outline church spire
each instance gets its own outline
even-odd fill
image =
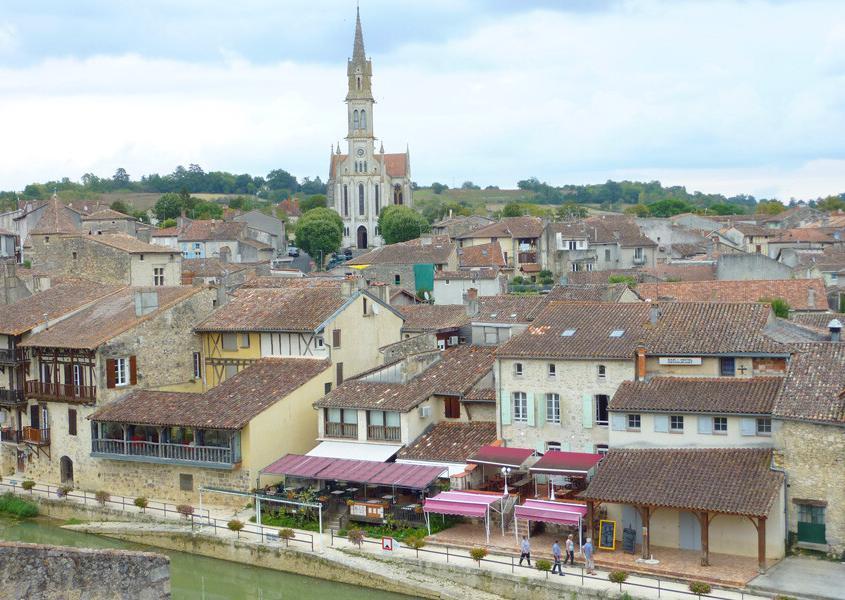
[[[353,52],[352,58],[353,62],[362,62],[366,60],[363,39],[362,29],[360,17],[360,11],[358,7],[356,7],[356,26],[354,39]]]

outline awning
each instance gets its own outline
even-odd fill
[[[357,442],[324,441],[305,454],[312,456],[385,462],[394,456],[402,446],[396,445],[374,444],[368,444]]]
[[[437,466],[448,470],[449,477],[461,474],[466,470],[467,465],[462,463],[453,463],[429,461],[404,459],[397,459],[395,463],[403,464],[429,466]]]
[[[587,509],[586,505],[565,503],[550,501],[528,499],[521,505],[515,506],[514,513],[515,518],[532,521],[539,521],[552,523],[577,525],[580,521],[587,513]]]
[[[474,456],[468,459],[470,463],[491,465],[505,467],[518,468],[522,466],[524,462],[534,454],[534,450],[530,449],[493,446],[482,446]]]
[[[288,454],[261,470],[261,474],[271,474],[307,478],[313,478],[333,460],[329,458],[297,455],[293,454]]]
[[[586,475],[592,469],[602,460],[603,456],[599,454],[555,451],[549,451],[534,464],[529,470],[532,473],[559,475],[565,475],[569,474],[578,475]]]
[[[502,499],[502,495],[471,492],[445,491],[433,497],[425,499],[423,509],[427,513],[448,514],[480,518],[487,516],[489,507]]]
[[[386,463],[385,468],[372,476],[366,483],[377,485],[388,485],[416,489],[425,489],[434,481],[442,476],[447,476],[447,470],[439,466],[427,466],[392,463]]]

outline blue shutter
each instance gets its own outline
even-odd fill
[[[535,426],[536,419],[535,418],[535,409],[534,394],[530,392],[526,393],[527,415],[527,424],[532,427]]]
[[[698,433],[703,434],[712,434],[712,417],[708,416],[698,416]]]
[[[624,431],[626,428],[626,415],[623,413],[610,413],[611,425],[611,429],[615,431]]]
[[[743,436],[752,436],[756,435],[756,418],[741,418],[740,424],[741,434]]]
[[[654,427],[654,431],[663,433],[668,432],[669,426],[669,416],[667,415],[658,414],[653,416]]]
[[[549,403],[549,395],[543,394],[545,395],[540,395],[538,401],[536,402],[537,418],[537,426],[543,426],[546,421],[547,412]]]
[[[593,405],[592,396],[589,394],[582,394],[582,424],[584,428],[592,428],[593,424]]]
[[[502,389],[499,401],[500,405],[501,425],[511,425],[511,413],[512,399],[510,393]]]

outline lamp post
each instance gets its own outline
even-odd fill
[[[505,480],[504,491],[504,495],[507,496],[508,494],[508,476],[509,476],[511,472],[511,468],[509,467],[502,467],[501,471],[503,475]]]

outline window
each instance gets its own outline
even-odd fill
[[[620,330],[616,329],[618,330],[613,330],[609,335],[609,337],[614,338],[621,338],[624,334],[624,330]]]
[[[627,414],[627,429],[632,430],[640,430],[641,426],[641,415],[637,414]]]
[[[726,434],[728,429],[727,417],[713,417],[713,434]]]
[[[608,413],[609,396],[601,394],[595,396],[596,418],[596,424],[607,426],[609,418]]]
[[[554,393],[548,393],[546,396],[546,419],[548,423],[559,424],[560,422],[560,398],[558,394]]]
[[[224,369],[225,379],[229,379],[234,376],[238,373],[238,369],[237,365],[231,364],[227,364]]]
[[[357,110],[356,109],[353,113],[353,129],[357,130],[358,128],[359,130],[359,114]]]
[[[634,256],[635,260],[642,260],[643,258],[643,248],[638,246],[635,250]]]
[[[562,447],[560,442],[546,442],[546,452],[555,451],[561,451]]]
[[[610,249],[605,249],[604,254],[604,258],[605,262],[610,262],[611,260],[611,253]]]
[[[770,418],[756,418],[756,429],[757,435],[765,436],[769,436],[772,432],[772,424]]]
[[[571,265],[571,271],[574,272],[579,272],[579,264],[573,262]]]
[[[518,422],[528,422],[528,414],[527,397],[526,393],[520,392],[513,392],[513,421]]]
[[[180,491],[193,491],[193,474],[179,474],[179,483]]]
[[[567,244],[568,246],[568,250],[572,251],[577,249],[577,241],[575,240],[568,240]]]
[[[45,236],[44,241],[45,244],[49,244],[50,238],[49,236]]]
[[[449,396],[444,398],[445,418],[460,418],[460,403],[458,397]]]
[[[585,262],[586,271],[591,272],[594,270],[594,263],[592,262],[587,262],[586,264]]]
[[[596,453],[602,456],[606,456],[608,453],[608,445],[606,444],[599,444],[595,446],[595,453]]]
[[[201,245],[199,242],[195,242],[193,246],[195,250],[196,249],[200,249]]]
[[[237,338],[237,334],[231,333],[222,333],[222,347],[224,351],[236,351],[238,342]]]
[[[523,374],[523,364],[521,363],[514,363],[514,376],[517,377],[521,377]]]
[[[193,375],[195,379],[200,379],[202,375],[201,362],[201,352],[193,352]]]
[[[597,374],[598,378],[602,380],[606,379],[606,366],[604,365],[598,365],[597,368]]]
[[[363,298],[363,315],[366,316],[367,316],[368,312],[368,305],[367,298]]]
[[[362,109],[360,114],[361,120],[361,128],[366,130],[367,126],[367,120],[366,111]],[[359,77],[359,81],[360,83],[360,78]],[[359,90],[360,88],[360,84],[359,85]]]
[[[336,384],[338,385],[342,384],[343,380],[343,364],[344,363],[340,362],[336,364]]]
[[[77,260],[77,253],[78,252],[74,251],[72,253],[72,258],[73,260]]]
[[[115,361],[115,386],[126,386],[129,382],[129,362],[127,358],[117,358]]]
[[[73,436],[77,436],[77,413],[76,409],[72,409],[68,408],[68,434]]]
[[[316,340],[316,345],[318,349],[320,349],[324,348],[324,339],[321,337],[317,337]]]
[[[568,330],[564,330],[561,334],[562,337],[571,337],[575,335],[576,331],[575,329],[566,329]]]
[[[548,363],[548,377],[553,378],[557,377],[556,376],[556,364],[554,363]]]
[[[341,329],[334,329],[332,332],[332,348],[341,348]]]
[[[139,259],[140,261],[144,261],[144,254],[140,254]]]
[[[401,277],[398,273],[394,275],[394,285],[400,285],[401,281]]]
[[[377,183],[374,188],[374,198],[375,210],[377,216],[380,212],[380,187]],[[376,235],[378,235],[378,231],[376,231]]]
[[[241,340],[240,343],[240,347],[243,348],[249,348],[250,346],[250,337],[248,333],[242,333],[240,336]]]
[[[684,417],[681,415],[670,415],[670,432],[683,432],[684,428]]]
[[[721,376],[735,376],[736,369],[735,368],[735,357],[721,357],[720,360],[720,372]]]
[[[332,386],[331,382],[326,382],[324,385],[324,394],[328,394],[331,392]]]
[[[343,191],[342,195],[343,205],[343,216],[349,216],[348,190],[348,186],[344,184],[342,191]],[[348,236],[348,229],[347,234]]]
[[[359,183],[358,188],[358,209],[359,215],[365,215],[365,202],[364,185]]]
[[[825,525],[825,507],[815,505],[800,503],[798,506],[798,523],[807,523],[819,525]]]
[[[165,276],[163,267],[156,267],[153,269],[154,275],[154,280],[153,282],[154,286],[165,286]]]

